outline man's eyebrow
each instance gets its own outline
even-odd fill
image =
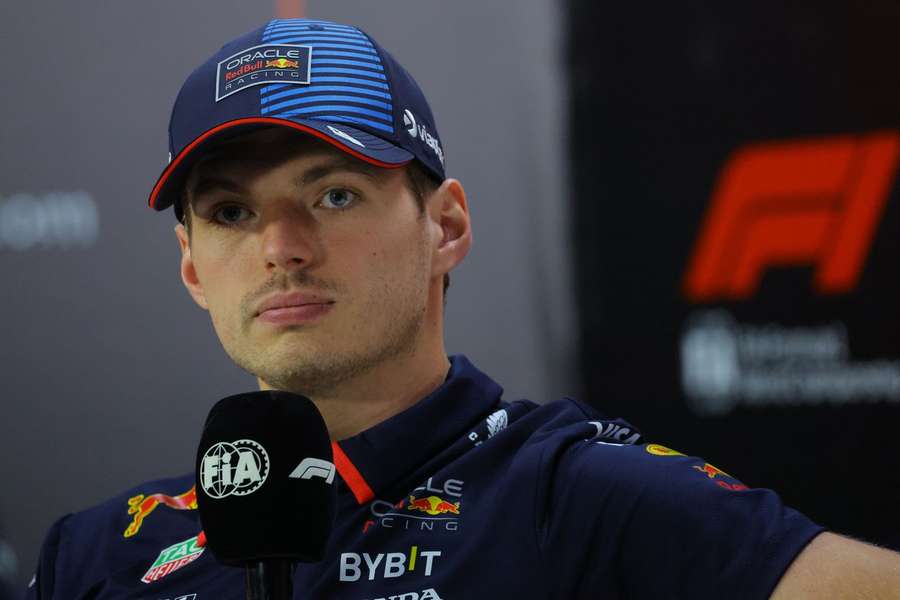
[[[295,183],[300,187],[311,185],[317,181],[337,172],[353,172],[367,177],[373,180],[377,184],[381,183],[381,179],[379,175],[378,169],[359,160],[334,159],[329,161],[309,168],[303,174],[296,178]]]
[[[379,169],[357,160],[346,160],[342,158],[336,158],[311,167],[294,180],[297,187],[305,187],[334,173],[345,172],[352,172],[368,177],[376,184],[380,184]],[[240,195],[247,195],[247,189],[235,180],[213,173],[198,175],[195,180],[188,182],[187,189],[190,198],[195,199],[203,194],[221,190]]]
[[[246,189],[237,182],[228,178],[213,174],[201,175],[193,182],[189,182],[187,187],[190,198],[195,198],[205,193],[212,191],[222,190],[241,195],[246,194]]]

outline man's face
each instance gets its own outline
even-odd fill
[[[366,164],[322,142],[280,127],[254,133],[227,144],[193,168],[187,187],[192,212],[190,243],[181,227],[178,234],[183,249],[182,274],[196,301],[209,310],[216,332],[231,360],[275,388],[299,391],[311,396],[326,394],[337,385],[388,360],[412,352],[420,342],[430,291],[443,274],[432,275],[430,220],[420,210],[401,169],[381,169]],[[268,301],[288,308],[264,310]]]

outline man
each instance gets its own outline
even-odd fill
[[[175,102],[170,129],[172,159],[151,194],[150,205],[158,211],[175,206],[183,282],[197,304],[206,310],[229,357],[258,378],[260,388],[294,391],[310,397],[323,415],[335,444],[339,512],[324,561],[298,565],[294,578],[297,598],[397,599],[500,598],[900,598],[900,558],[893,553],[826,533],[766,490],[750,489],[711,464],[647,442],[625,421],[607,419],[570,398],[540,406],[528,401],[503,402],[501,388],[462,356],[446,357],[443,341],[443,311],[449,272],[464,259],[471,245],[470,213],[461,183],[445,176],[443,151],[431,111],[416,83],[389,54],[357,28],[320,21],[278,19],[228,44],[189,77]],[[62,518],[50,529],[29,598],[241,598],[244,573],[218,564],[205,548],[191,475],[140,486],[93,509]]]

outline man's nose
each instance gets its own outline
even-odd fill
[[[281,269],[287,271],[308,268],[317,262],[321,254],[317,225],[308,211],[294,207],[272,215],[264,225],[262,236],[262,251],[267,270]]]

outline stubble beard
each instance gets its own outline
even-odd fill
[[[261,379],[275,389],[291,391],[315,398],[325,398],[337,395],[342,385],[368,373],[385,363],[415,353],[425,317],[424,305],[418,310],[410,311],[393,319],[386,319],[388,326],[380,339],[372,340],[363,347],[355,346],[348,351],[338,352],[328,348],[319,350],[294,353],[287,362],[282,356],[269,360],[264,356],[246,356],[235,362],[245,370]]]
[[[313,398],[326,398],[338,395],[342,386],[388,362],[415,353],[420,344],[427,312],[428,291],[427,274],[427,263],[421,255],[411,259],[416,262],[413,272],[420,278],[410,282],[405,294],[397,295],[396,282],[382,282],[381,289],[354,315],[339,315],[343,308],[339,299],[333,310],[339,313],[326,315],[325,320],[335,317],[349,318],[352,324],[361,324],[365,331],[362,337],[351,332],[346,336],[359,341],[337,340],[331,342],[313,331],[308,332],[318,341],[315,347],[300,340],[297,347],[289,348],[274,344],[262,349],[247,344],[251,327],[243,328],[242,338],[229,340],[219,335],[226,352],[239,367],[262,380],[274,389],[294,392]],[[368,321],[375,321],[382,324],[380,330],[366,326]],[[301,330],[296,333],[302,338],[306,333]]]

